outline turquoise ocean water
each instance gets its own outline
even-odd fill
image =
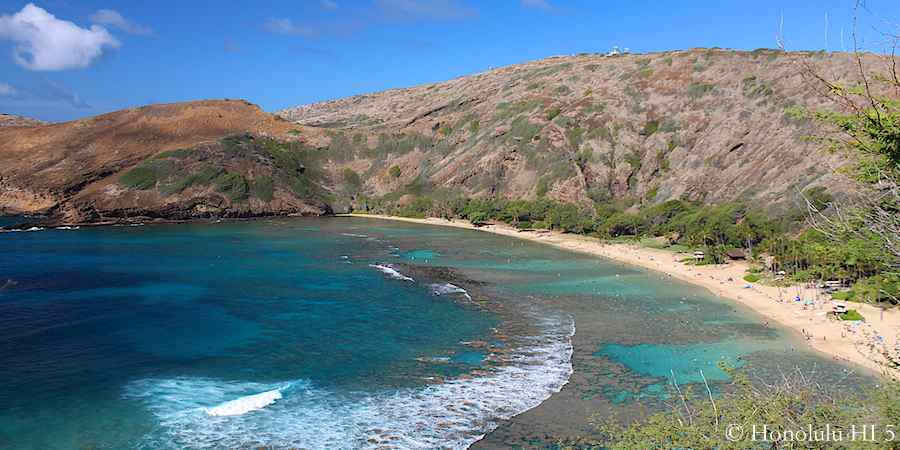
[[[0,448],[52,449],[101,448],[226,448],[245,447],[360,448],[391,444],[402,448],[465,447],[512,416],[534,407],[564,386],[573,371],[573,343],[592,361],[591,382],[583,385],[583,395],[615,405],[664,400],[667,382],[673,375],[683,384],[700,382],[699,369],[714,386],[728,379],[715,365],[721,360],[768,377],[795,365],[813,369],[832,382],[856,382],[847,369],[801,350],[777,330],[760,326],[760,320],[693,288],[641,271],[518,240],[471,231],[361,219],[297,219],[229,223],[108,227],[0,233]]]

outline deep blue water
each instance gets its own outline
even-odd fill
[[[593,349],[584,356],[600,362],[598,395],[612,404],[662,395],[670,373],[685,383],[697,382],[700,368],[713,383],[726,380],[714,364],[723,359],[735,366],[777,371],[779,362],[821,364],[831,379],[846,379],[845,369],[796,350],[788,338],[694,288],[653,277],[647,273],[521,241],[476,232],[362,219],[279,219],[259,222],[90,228],[0,234],[0,448],[216,448],[260,446],[322,448],[350,448],[391,444],[403,447],[466,446],[510,416],[536,406],[569,379],[572,325],[577,326],[576,343]],[[470,281],[486,282],[471,294],[444,285],[448,279],[403,278],[424,267],[454,267]]]

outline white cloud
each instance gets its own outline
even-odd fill
[[[333,0],[320,0],[320,4],[323,9],[333,10],[338,9],[339,6],[337,2]]]
[[[153,29],[128,20],[115,10],[105,9],[100,9],[90,16],[90,20],[94,23],[114,27],[131,34],[142,35],[149,35],[153,33]]]
[[[8,97],[15,96],[18,92],[14,87],[4,82],[0,82],[0,97]]]
[[[61,20],[41,8],[29,3],[20,11],[12,15],[0,15],[0,40],[9,40],[15,43],[13,54],[14,59],[17,64],[29,70],[48,71],[89,67],[92,62],[102,54],[105,48],[118,48],[120,44],[105,28],[93,24],[90,29],[82,28],[69,21]]]
[[[315,34],[313,29],[306,26],[295,24],[292,20],[284,18],[270,18],[264,25],[265,30],[273,33],[289,35],[311,36]]]
[[[547,0],[520,0],[521,4],[523,7],[539,9],[546,10],[550,10],[553,8]]]

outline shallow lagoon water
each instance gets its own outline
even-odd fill
[[[799,365],[816,368],[823,378],[857,384],[846,368],[798,348],[795,341],[703,291],[645,272],[523,241],[471,231],[362,219],[270,219],[254,222],[89,228],[0,234],[0,320],[0,448],[203,448],[259,445],[346,448],[393,444],[402,447],[465,447],[481,437],[511,417],[536,406],[575,375],[558,398],[573,398],[599,410],[662,400],[669,372],[685,383],[696,382],[700,368],[714,385],[725,380],[714,364],[719,360],[764,374]],[[491,308],[472,304],[465,293],[433,287],[453,280],[403,280],[377,269],[378,265],[403,268],[453,267],[467,278],[482,282],[475,299],[488,298]],[[516,434],[501,429],[495,434],[509,440]]]

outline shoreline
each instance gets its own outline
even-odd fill
[[[722,265],[690,266],[679,262],[679,255],[669,251],[624,244],[610,244],[588,236],[561,233],[557,231],[521,231],[504,224],[493,224],[476,227],[467,221],[432,218],[419,219],[380,215],[352,213],[334,216],[379,219],[483,231],[545,244],[565,250],[577,252],[655,271],[706,289],[718,297],[736,302],[763,317],[784,326],[813,349],[835,360],[850,363],[881,375],[900,379],[900,370],[886,366],[887,359],[882,353],[896,348],[900,331],[900,312],[896,309],[886,310],[867,304],[851,303],[851,308],[860,312],[867,320],[861,323],[843,322],[829,318],[831,310],[830,299],[816,290],[797,285],[783,288],[748,283],[742,279],[750,266],[745,262],[733,262]],[[805,306],[790,299],[798,295],[804,299],[817,299],[814,305]]]

